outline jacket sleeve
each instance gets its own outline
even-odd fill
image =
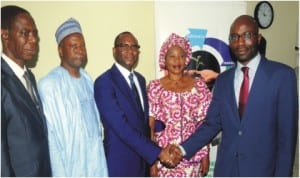
[[[298,128],[298,106],[297,85],[297,81],[295,73],[292,69],[288,70],[282,70],[282,73],[279,72],[275,75],[279,75],[276,80],[281,83],[279,83],[277,106],[277,132],[278,138],[276,146],[278,150],[277,152],[275,176],[278,177],[292,176],[292,172],[295,153],[296,144]]]
[[[10,177],[15,176],[13,171],[11,165],[8,146],[7,135],[7,121],[5,115],[4,109],[2,108],[3,104],[2,103],[1,108],[1,177]],[[3,94],[3,89],[1,92],[2,96]],[[3,103],[3,101],[1,102]],[[3,97],[2,98],[3,100]]]
[[[132,126],[128,121],[127,115],[120,106],[120,98],[117,98],[116,93],[117,87],[112,81],[109,77],[105,76],[97,79],[94,86],[94,92],[96,103],[101,115],[102,122],[107,123],[108,127],[104,129],[112,129],[115,134],[125,143],[134,150],[141,156],[149,163],[152,164],[157,158],[159,154],[161,149],[157,146],[148,138],[137,129]],[[125,97],[121,99],[126,99]]]

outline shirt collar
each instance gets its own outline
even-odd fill
[[[247,65],[248,68],[249,66],[249,69],[256,71],[257,68],[261,59],[261,57],[260,53],[256,53],[258,54],[252,59],[251,59]],[[239,62],[237,62],[237,70],[240,71],[241,71],[241,68],[246,66],[243,65]]]
[[[130,71],[129,71],[124,67],[116,62],[115,64],[116,66],[124,77],[127,79],[128,79],[129,74],[134,72],[132,71],[134,70]]]
[[[6,63],[7,61],[7,63],[13,71],[19,78],[22,77],[23,77],[24,72],[28,70],[26,69],[25,65],[24,68],[22,68],[10,58],[3,53],[2,54],[2,58],[3,58]]]

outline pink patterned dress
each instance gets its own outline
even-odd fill
[[[186,140],[203,122],[208,108],[212,99],[212,95],[204,82],[200,78],[196,78],[194,87],[188,91],[180,92],[176,92],[165,89],[161,84],[159,79],[151,81],[148,86],[148,94],[150,110],[150,116],[154,117],[156,122],[161,120],[165,125],[164,130],[155,133],[156,141],[160,147],[166,147],[170,143],[179,144]],[[174,169],[168,169],[158,162],[159,174],[160,177],[200,177],[200,160],[208,154],[209,149],[205,146],[194,155],[190,160],[184,159]]]

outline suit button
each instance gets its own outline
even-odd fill
[[[238,131],[238,135],[241,136],[243,134],[242,131]]]
[[[236,156],[234,157],[236,157],[240,156],[239,155],[236,151],[234,155]]]

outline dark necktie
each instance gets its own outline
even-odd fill
[[[242,70],[244,74],[244,78],[241,86],[239,100],[239,110],[240,118],[242,118],[243,113],[248,99],[249,89],[249,78],[248,74],[249,68],[247,67],[242,67],[241,70]]]
[[[31,82],[29,77],[29,73],[26,71],[25,70],[23,77],[25,78],[26,82],[26,84],[27,90],[35,104],[38,104],[36,95],[35,94],[32,83]]]
[[[133,74],[131,72],[129,76],[129,77],[131,88],[131,92],[137,104],[137,105],[141,111],[143,111],[140,98],[138,92],[138,91],[133,78]]]
[[[41,116],[42,119],[40,120],[42,121],[44,130],[47,135],[47,127],[43,112],[42,107],[40,107],[39,103],[38,98],[34,90],[33,85],[30,79],[29,74],[26,70],[23,75],[24,79],[25,77],[26,83],[26,88],[32,99],[34,103],[36,108]]]

